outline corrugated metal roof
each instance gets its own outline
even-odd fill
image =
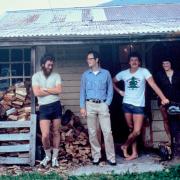
[[[109,7],[105,8],[101,7],[97,8],[84,8],[58,9],[36,10],[12,11],[7,12],[0,20],[0,38],[7,37],[15,37],[48,36],[84,36],[113,35],[142,34],[159,33],[180,32],[180,4],[171,4],[167,5],[165,4],[163,5],[147,5],[145,6],[141,5],[129,6]]]

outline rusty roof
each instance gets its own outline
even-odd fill
[[[175,33],[180,33],[180,4],[158,4],[154,5],[140,5],[105,7],[76,8],[62,9],[54,9],[32,10],[10,11],[6,12],[0,19],[0,38],[13,37],[37,37],[61,36],[66,37],[71,36],[75,37],[82,36],[86,36],[90,37],[93,36],[116,35],[143,34]]]

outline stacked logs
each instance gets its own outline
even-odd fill
[[[29,120],[30,118],[31,107],[30,90],[24,83],[18,83],[10,87],[6,92],[2,93],[0,93],[0,120],[5,120],[22,121]]]
[[[86,164],[90,162],[91,156],[89,141],[87,133],[85,129],[81,128],[76,128],[72,125],[73,126],[69,125],[70,126],[63,127],[61,130],[61,139],[59,155],[60,159],[60,163],[66,163],[83,164],[81,165]],[[76,117],[77,119],[79,118],[77,117]]]

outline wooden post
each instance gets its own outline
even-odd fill
[[[35,160],[36,144],[36,114],[31,114],[31,118],[30,133],[30,165],[33,166],[35,165]]]
[[[35,102],[35,98],[32,91],[31,92],[31,117],[30,134],[30,138],[31,136],[30,141],[30,165],[33,166],[35,165],[35,160],[36,144],[36,111]],[[32,47],[31,50],[31,78],[32,76],[35,72],[36,54],[36,47]]]

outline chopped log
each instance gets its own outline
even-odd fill
[[[26,98],[25,96],[22,96],[18,94],[16,94],[17,101],[18,100],[23,101],[24,102]]]
[[[27,91],[26,88],[21,88],[23,87],[19,88],[16,88],[16,94],[23,96],[26,96],[27,95]]]
[[[12,108],[6,111],[6,115],[8,116],[14,113],[16,113],[16,109],[14,108]]]
[[[7,119],[12,120],[16,120],[14,121],[18,120],[18,116],[16,115],[11,115],[7,117],[9,118]]]
[[[23,104],[23,102],[19,101],[13,101],[12,104],[20,106],[24,105]]]

